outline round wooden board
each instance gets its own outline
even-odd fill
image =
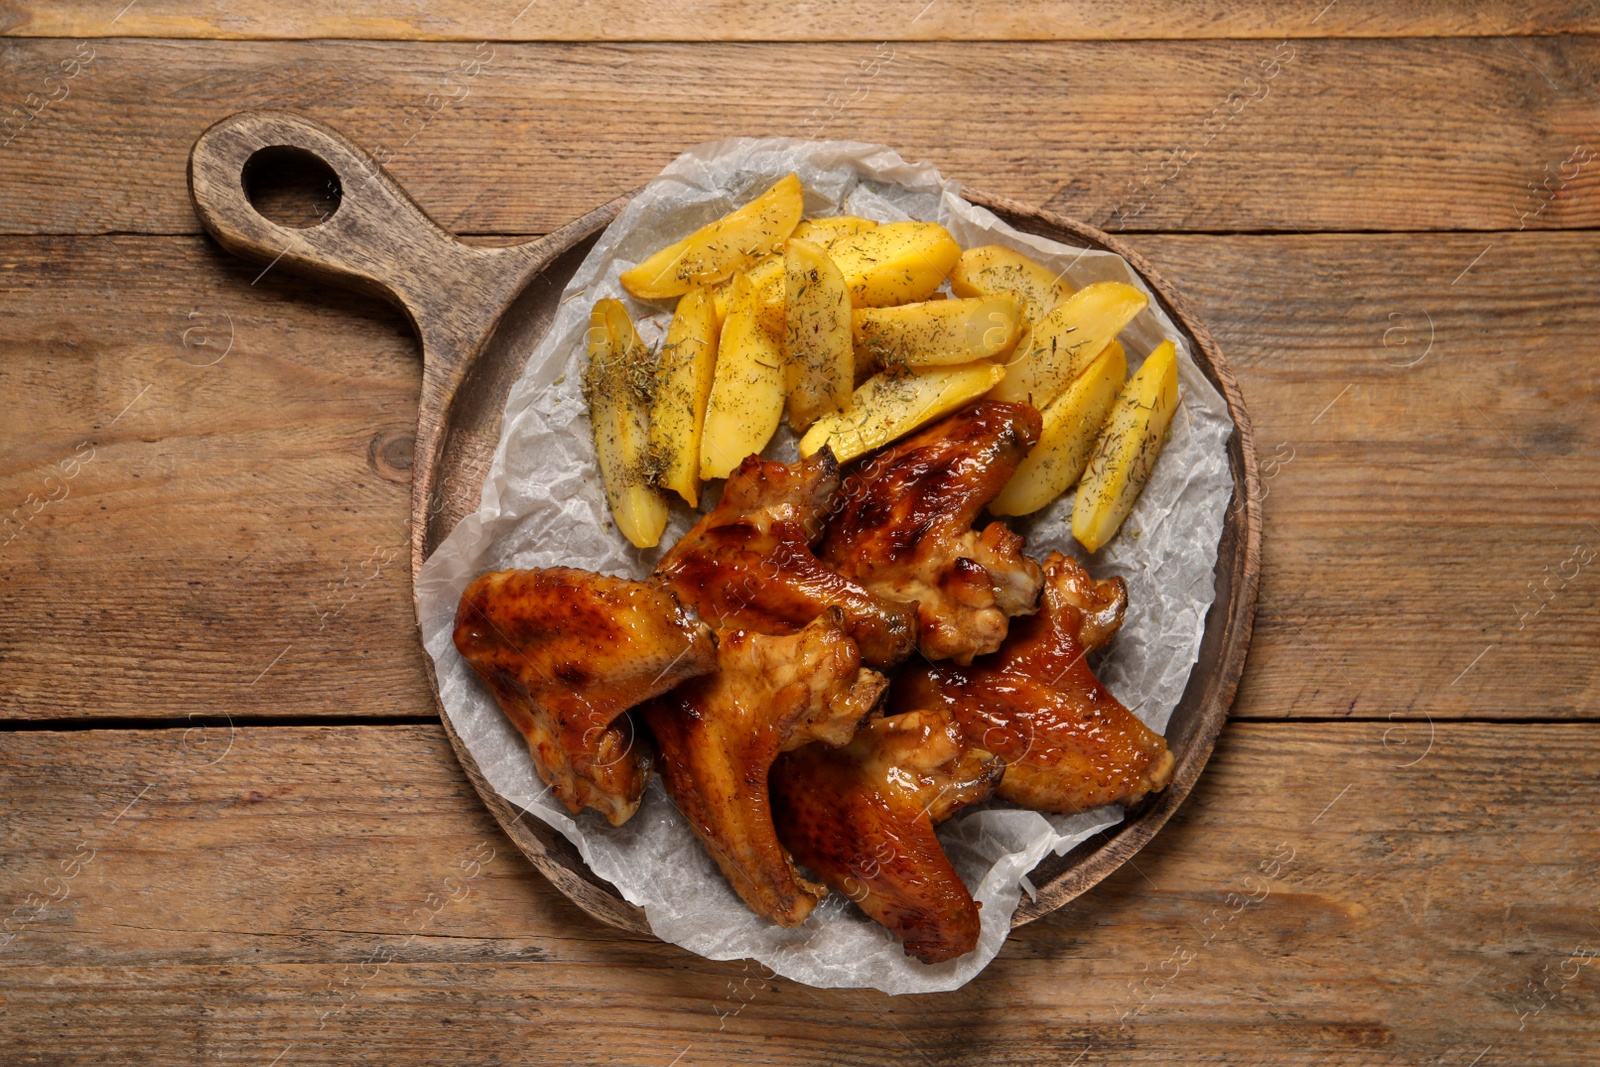
[[[555,315],[562,291],[597,238],[637,190],[534,242],[493,249],[462,245],[429,219],[369,156],[329,127],[289,112],[249,111],[223,119],[198,139],[190,159],[191,191],[201,222],[226,249],[251,259],[384,296],[404,309],[419,331],[424,363],[413,485],[413,574],[462,517],[476,510],[482,485],[497,443],[506,396]],[[1224,522],[1215,574],[1216,597],[1207,617],[1198,662],[1168,725],[1167,740],[1177,760],[1173,783],[1110,830],[1061,857],[1049,856],[1029,875],[1037,894],[1015,910],[1013,928],[1041,917],[1094,886],[1144,846],[1186,798],[1211,753],[1235,693],[1251,637],[1260,564],[1261,492],[1249,420],[1235,378],[1204,326],[1144,259],[1112,236],[1071,219],[965,189],[965,199],[992,210],[1013,227],[1070,245],[1108,250],[1124,256],[1186,336],[1197,365],[1226,399],[1235,427],[1227,445],[1235,492]],[[476,791],[512,841],[562,893],[602,922],[641,934],[651,932],[643,912],[589,870],[570,841],[504,799],[489,784],[440,705],[443,728]],[[338,177],[341,203],[321,224],[306,230],[278,226],[255,212],[244,190],[249,167],[266,153],[313,155]],[[431,657],[424,655],[430,680],[438,688]]]

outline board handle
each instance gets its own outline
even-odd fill
[[[194,142],[189,161],[190,192],[198,217],[205,228],[228,252],[284,270],[384,297],[406,310],[423,339],[425,360],[450,365],[461,363],[493,324],[484,317],[498,313],[540,263],[540,242],[489,249],[464,245],[426,215],[374,158],[328,125],[290,111],[254,110],[237,113],[212,125]],[[326,167],[338,182],[335,210],[313,225],[302,228],[280,224],[262,215],[251,202],[247,188],[253,169],[284,157],[299,157],[306,165]]]

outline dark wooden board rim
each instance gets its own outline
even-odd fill
[[[370,156],[329,127],[290,112],[252,111],[224,118],[198,139],[190,159],[190,193],[202,223],[226,250],[256,261],[285,260],[284,268],[385,297],[403,309],[419,332],[424,364],[413,476],[413,582],[426,558],[463,514],[475,509],[510,384],[522,368],[509,368],[508,350],[525,354],[548,323],[548,311],[586,248],[640,190],[626,194],[536,241],[491,250],[462,245],[431,220]],[[1047,856],[1031,874],[1036,893],[1013,913],[1013,929],[1051,912],[1100,882],[1147,843],[1186,798],[1209,757],[1237,690],[1252,632],[1260,565],[1261,491],[1248,415],[1236,380],[1206,328],[1144,258],[1113,236],[1073,219],[968,189],[961,195],[1020,229],[1073,245],[1109,250],[1123,256],[1190,340],[1195,363],[1224,397],[1235,425],[1227,446],[1235,493],[1224,522],[1216,567],[1217,597],[1207,617],[1200,657],[1167,730],[1178,759],[1171,785],[1110,831],[1061,857]],[[552,828],[505,799],[491,787],[442,708],[432,657],[423,655],[446,735],[469,780],[509,839],[557,889],[595,919],[632,933],[651,935],[644,912],[589,870],[574,846]],[[244,196],[240,169],[261,146],[301,148],[322,158],[344,181],[346,202],[327,221],[312,234],[288,234],[260,219]],[[461,476],[440,479],[444,467]]]

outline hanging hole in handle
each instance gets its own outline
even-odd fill
[[[310,151],[292,146],[269,146],[257,150],[245,163],[242,174],[242,185],[247,198],[257,212],[274,223],[291,228],[309,228],[319,225],[336,213],[342,201],[342,188],[337,174],[326,162]]]

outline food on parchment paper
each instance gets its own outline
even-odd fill
[[[1119,577],[1097,581],[1076,561],[1055,552],[1046,560],[1044,598],[1039,613],[1015,621],[1001,650],[967,665],[918,662],[897,677],[890,699],[891,711],[939,708],[951,713],[970,743],[981,746],[1007,761],[998,792],[1000,798],[1043,811],[1074,813],[1111,803],[1132,804],[1169,784],[1175,762],[1164,739],[1145,726],[1096,679],[1086,655],[1105,646],[1123,622],[1127,601],[1126,586]]]
[[[811,455],[826,446],[840,462],[850,462],[985,395],[1004,374],[1004,367],[984,361],[962,366],[936,368],[921,373],[873,375],[855,391],[850,408],[817,421],[799,443],[801,455]]]
[[[860,308],[853,312],[852,327],[856,364],[872,371],[900,372],[1009,356],[1016,344],[1023,325],[1021,304],[1008,295],[992,297],[945,299],[881,308]]]
[[[753,910],[787,927],[803,922],[826,890],[800,875],[776,835],[767,778],[780,753],[814,742],[844,745],[873,710],[888,684],[884,675],[861,666],[859,650],[846,632],[842,611],[830,607],[798,633],[780,637],[743,630],[721,630],[718,634],[717,671],[648,703],[641,711],[661,749],[660,770],[666,788],[735,891]]]
[[[1004,516],[1024,515],[1045,507],[1078,481],[1086,467],[1126,375],[1126,358],[1120,342],[1113,341],[1077,379],[1042,410],[1042,427],[1038,441],[997,498],[989,505],[991,513]]]
[[[592,311],[588,336],[588,361],[584,380],[598,462],[610,509],[620,531],[637,548],[656,546],[668,520],[668,502],[653,483],[652,454],[649,437],[650,409],[656,382],[655,359],[639,337],[623,305],[617,300],[599,300]]]
[[[1178,400],[1176,353],[1172,341],[1166,341],[1156,348],[1124,386],[1113,407],[1100,440],[1084,474],[1075,503],[1072,521],[1073,535],[1093,553],[1114,536],[1144,488],[1165,441]]]
[[[980,930],[979,908],[938,842],[934,826],[992,794],[1006,767],[1001,759],[971,744],[943,710],[917,710],[867,721],[845,747],[810,745],[781,757],[772,775],[772,786],[777,833],[796,859],[902,939],[907,953],[930,965],[956,958],[976,948]]]
[[[803,431],[822,415],[845,408],[850,401],[855,370],[850,298],[842,273],[821,247],[793,238],[785,251],[786,331],[784,341],[789,423],[797,431]]]
[[[786,318],[786,279],[784,255],[780,252],[763,258],[747,271],[738,272],[711,289],[718,324],[725,322],[731,303],[735,280],[742,275],[748,280],[757,297],[758,318],[773,336],[781,338]]]
[[[793,239],[803,240],[821,246],[825,251],[841,240],[877,226],[877,221],[854,216],[840,215],[801,220],[792,235]]]
[[[693,289],[679,301],[660,353],[659,373],[650,413],[649,442],[659,469],[660,486],[677,493],[690,507],[698,507],[701,443],[717,352],[719,325],[711,297],[705,289]]]
[[[745,275],[735,275],[733,294],[718,342],[712,386],[708,397],[700,450],[700,478],[725,478],[749,455],[761,453],[776,430],[783,412],[785,396],[784,358],[780,342],[761,322],[758,296]]]
[[[698,285],[707,285],[722,281],[736,271],[747,269],[759,258],[779,250],[801,220],[803,208],[803,191],[798,176],[790,174],[746,205],[656,253],[620,276],[621,283],[631,294],[644,300],[680,296]]]
[[[1143,291],[1119,281],[1096,282],[1074,292],[1059,274],[1002,244],[962,250],[942,225],[914,220],[881,224],[853,216],[802,217],[803,189],[791,173],[742,207],[658,251],[620,277],[629,294],[651,300],[681,297],[660,353],[652,359],[618,301],[597,302],[590,342],[589,394],[600,464],[614,521],[634,546],[655,547],[668,518],[666,488],[696,508],[702,481],[728,477],[747,456],[765,451],[786,412],[806,457],[828,446],[839,463],[850,463],[982,397],[1031,405],[1045,414],[1039,447],[994,504],[995,514],[1023,515],[1046,507],[1094,469],[1094,506],[1080,493],[1072,530],[1093,552],[1114,534],[1138,497],[1160,445],[1129,450],[1129,434],[1166,426],[1177,397],[1159,393],[1151,416],[1138,425],[1126,413],[1116,422],[1117,442],[1101,438],[1110,410],[1105,391],[1121,389],[1128,359],[1116,337],[1149,303]]]
[[[1143,292],[1122,282],[1097,282],[1069,296],[1031,326],[1029,335],[1017,343],[1015,355],[1009,362],[1006,376],[991,394],[996,399],[1032,404],[1042,409],[1079,376],[1149,302]]]
[[[839,467],[825,449],[806,460],[790,466],[749,456],[728,479],[720,502],[664,555],[655,570],[683,602],[717,625],[779,635],[796,632],[833,606],[842,610],[847,632],[858,643],[864,662],[879,669],[894,666],[910,655],[916,644],[916,605],[875,595],[819,560],[813,551],[840,483]]]
[[[1042,580],[1040,566],[1022,554],[1023,538],[998,521],[978,532],[971,524],[1000,491],[1039,436],[1040,414],[1027,405],[985,402],[970,407],[896,445],[858,467],[847,482],[823,540],[823,560],[879,596],[918,604],[918,647],[924,657],[970,663],[974,655],[995,651],[1004,639],[1010,617],[1035,610]]]
[[[932,222],[906,221],[881,224],[835,242],[827,251],[843,274],[855,307],[885,307],[927,300],[943,285],[959,258],[961,249],[944,227]]]
[[[969,953],[978,942],[979,909],[938,842],[936,824],[985,798],[1061,813],[1138,800],[1170,782],[1174,762],[1164,743],[1098,682],[1084,656],[1109,642],[1127,607],[1122,580],[1094,581],[1078,562],[1054,552],[1041,569],[1005,522],[973,528],[981,514],[1028,515],[1079,485],[1071,530],[1093,552],[1116,533],[1148,479],[1177,402],[1175,346],[1161,344],[1129,378],[1119,334],[1148,304],[1143,291],[1117,281],[1072,288],[1059,275],[1004,245],[962,250],[942,225],[836,216],[803,220],[799,178],[790,174],[746,205],[649,257],[620,278],[633,298],[677,301],[659,353],[650,353],[621,301],[599,300],[591,316],[585,384],[601,477],[617,529],[641,549],[658,544],[674,497],[698,508],[705,480],[726,478],[719,501],[661,558],[649,580],[633,581],[564,568],[487,573],[467,588],[458,610],[455,643],[526,739],[537,770],[572,813],[591,807],[616,826],[636,811],[651,767],[735,892],[756,912],[786,927],[804,922],[831,886],[901,938],[909,955],[932,964]],[[790,465],[760,458],[787,410],[802,459]]]
[[[1073,291],[1061,276],[1018,252],[1001,245],[988,245],[965,250],[950,275],[951,290],[957,297],[1011,297],[1021,304],[1024,321],[1037,322]]]
[[[627,821],[640,804],[650,765],[650,746],[626,714],[631,707],[716,668],[716,650],[710,627],[694,618],[669,591],[657,584],[604,576],[573,568],[489,572],[475,579],[462,594],[453,634],[455,646],[495,696],[503,711],[526,739],[538,773],[573,814],[592,807],[615,826]]]

